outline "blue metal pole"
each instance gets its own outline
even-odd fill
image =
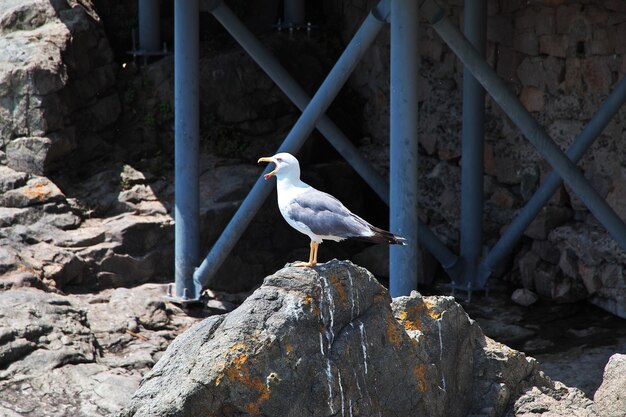
[[[146,52],[153,52],[161,50],[160,41],[160,0],[138,0],[139,22],[139,50]]]
[[[526,229],[562,183],[561,177],[553,171],[546,178],[534,195],[521,210],[505,231],[496,244],[481,263],[479,270],[479,284],[485,283],[493,271],[499,267],[504,261]],[[618,83],[613,91],[602,104],[598,110],[582,131],[576,138],[565,154],[574,162],[578,162],[597,137],[608,124],[626,101],[626,76]]]
[[[593,187],[578,168],[549,137],[542,128],[480,55],[445,15],[443,11],[434,0],[425,0],[422,8],[433,27],[486,90],[540,153],[578,196],[622,248],[626,249],[626,225]]]
[[[483,206],[484,134],[485,93],[483,88],[467,69],[464,69],[463,88],[462,145],[461,194],[460,251],[463,262],[462,283],[452,283],[453,286],[459,285],[471,292],[475,278],[482,247]],[[464,28],[467,39],[472,43],[480,55],[484,58],[486,47],[486,0],[466,0],[464,12]]]
[[[199,0],[176,0],[174,12],[175,16],[175,49],[174,53],[175,67],[175,107],[175,259],[176,297],[196,299],[199,295],[199,290],[194,286],[193,274],[199,260],[199,172],[198,165],[199,143]]]
[[[418,2],[414,0],[391,0],[391,65],[390,69],[391,87],[390,106],[390,229],[406,238],[407,246],[390,245],[390,293],[392,297],[407,295],[417,288],[418,272],[418,179],[418,108],[417,87],[419,66],[418,43]]]
[[[350,75],[367,49],[385,24],[384,18],[388,15],[388,0],[383,0],[367,17],[334,66],[278,150],[278,152],[285,152],[296,153],[306,140],[314,128],[318,120],[322,116]],[[209,253],[194,274],[194,282],[200,287],[206,284],[217,271],[271,191],[275,183],[269,184],[265,183],[261,175]],[[269,172],[269,166],[264,173]]]
[[[214,16],[295,105],[303,112],[308,105],[311,99],[300,86],[280,64],[277,60],[234,14],[223,1],[214,1],[210,6],[209,10]],[[322,114],[317,123],[317,128],[344,159],[348,161],[355,170],[385,203],[389,205],[388,187],[385,180],[375,170],[369,162],[362,156],[358,150],[333,122],[328,116]]]

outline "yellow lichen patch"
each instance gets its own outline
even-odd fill
[[[33,184],[30,184],[28,188],[22,189],[22,193],[28,197],[35,200],[43,202],[49,199],[55,194],[62,194],[58,187],[52,183],[37,182]]]
[[[337,293],[342,303],[345,303],[347,299],[345,292],[340,280],[339,279],[336,275],[331,275],[329,278],[330,282],[335,286]]]
[[[401,340],[401,335],[397,327],[397,323],[390,315],[387,319],[388,324],[387,329],[387,337],[390,343],[394,345],[394,349],[401,344],[402,338]]]
[[[285,344],[285,349],[287,353],[288,354],[289,354],[293,351],[293,347],[291,343],[287,342]]]
[[[417,386],[419,391],[421,392],[425,392],[427,386],[425,378],[426,369],[425,365],[421,364],[414,366],[413,370],[413,374],[417,381]]]
[[[441,312],[436,312],[438,311],[433,310],[434,304],[427,302],[424,303],[427,309],[426,311],[432,318],[436,320],[440,318],[441,314]]]
[[[247,350],[247,348],[246,344],[242,342],[238,342],[229,348],[229,352],[233,352],[241,350]]]
[[[225,375],[233,376],[232,365],[227,367],[226,360],[220,362],[219,366],[216,368],[223,368],[223,371],[216,377],[215,384],[217,386],[220,384]],[[242,342],[238,342],[229,348],[228,351],[231,354],[241,351],[245,352],[249,350],[248,346]],[[240,355],[234,358],[232,362],[234,362],[236,366],[240,366],[248,359],[248,355],[245,353],[242,355]],[[224,354],[229,356],[229,354]]]
[[[434,305],[430,303],[425,302],[419,304],[407,307],[407,309],[400,312],[397,317],[400,322],[405,328],[408,331],[422,331],[424,326],[429,326],[433,323],[427,319],[426,315],[434,320],[439,320],[441,313],[433,309]],[[426,321],[424,322],[425,317]]]
[[[311,307],[311,313],[316,316],[320,316],[321,312],[318,305],[317,304],[313,302],[314,298],[307,294],[304,298],[304,305],[310,305]]]
[[[257,396],[256,400],[247,404],[245,407],[247,411],[253,414],[259,414],[259,409],[262,402],[269,399],[271,391],[270,387],[266,384],[257,376],[251,376],[249,368],[247,364],[250,359],[249,355],[245,353],[241,353],[232,359],[232,364],[226,367],[223,374],[216,379],[216,385],[218,385],[225,375],[231,382],[240,384],[246,388]],[[239,343],[231,348],[232,351]]]
[[[425,307],[421,304],[416,306],[409,306],[407,310],[403,310],[399,313],[397,318],[403,326],[407,331],[421,331],[423,327],[421,322],[420,315],[421,311]]]
[[[242,369],[241,368],[248,360],[249,356],[246,354],[241,354],[233,359],[233,362],[238,369]]]

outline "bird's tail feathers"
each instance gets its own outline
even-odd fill
[[[390,232],[373,226],[371,226],[371,230],[375,233],[371,236],[360,236],[356,237],[356,239],[373,243],[396,244],[403,245],[407,245],[406,239],[400,236],[394,234]]]

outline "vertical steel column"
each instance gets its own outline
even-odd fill
[[[175,21],[175,49],[174,53],[175,67],[175,188],[175,265],[176,297],[198,298],[199,294],[194,285],[193,274],[199,259],[199,174],[198,163],[199,141],[199,0],[176,0],[174,5]]]
[[[461,260],[463,260],[462,284],[470,292],[473,287],[482,246],[483,206],[483,172],[485,93],[483,88],[467,69],[464,69],[463,88],[462,145],[460,245]],[[464,12],[464,29],[466,37],[474,46],[481,56],[485,56],[486,42],[486,0],[466,0]],[[458,283],[452,282],[453,286]]]
[[[139,50],[146,52],[153,52],[161,50],[160,41],[160,0],[138,0],[139,22]]]
[[[306,4],[305,0],[283,0],[284,24],[288,26],[290,25],[297,26],[304,24],[305,18]]]
[[[385,24],[386,13],[388,1],[383,0],[367,17],[342,54],[280,147],[278,152],[285,152],[296,153],[306,140],[319,120],[332,102],[366,51]],[[275,183],[267,184],[261,175],[209,253],[194,274],[194,280],[197,286],[201,287],[206,284],[221,265],[269,194]],[[269,172],[270,166],[264,172]]]
[[[406,238],[408,244],[404,246],[392,245],[390,249],[390,293],[392,297],[407,295],[417,288],[418,262],[417,232],[418,226],[418,164],[418,111],[417,86],[419,65],[418,44],[418,2],[414,0],[391,0],[391,67],[390,71],[391,81],[390,112],[391,116],[390,127],[390,229]]]

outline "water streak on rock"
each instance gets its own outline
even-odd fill
[[[352,320],[356,317],[355,314],[355,291],[353,283],[352,275],[349,270],[348,272],[347,270],[347,274],[350,287],[351,308],[351,320]]]
[[[365,374],[369,373],[368,372],[368,368],[367,363],[368,360],[367,355],[367,339],[365,331],[363,322],[359,322],[359,329],[361,340],[361,344],[363,355],[363,359]]]
[[[345,416],[345,401],[343,388],[342,383],[341,374],[339,370],[338,372],[338,383],[340,392],[341,406],[341,415],[344,416]]]
[[[331,413],[335,413],[333,406],[333,388],[334,380],[331,367],[331,362],[330,357],[332,344],[334,340],[334,333],[333,329],[334,321],[334,301],[332,295],[331,288],[327,278],[324,276],[320,276],[322,287],[322,296],[320,299],[320,314],[322,321],[323,329],[325,333],[327,344],[326,353],[324,353],[323,346],[321,346],[322,352],[326,359],[325,368],[325,372],[327,377],[328,393],[329,391],[328,402]],[[322,345],[322,336],[320,332],[320,342]],[[327,314],[324,313],[326,309]]]
[[[442,336],[441,319],[440,319],[435,322],[437,322],[439,338],[440,348],[439,363],[441,364],[442,363],[443,355],[443,347]],[[445,374],[441,371],[442,385],[441,387],[444,392],[446,391],[446,387]]]

